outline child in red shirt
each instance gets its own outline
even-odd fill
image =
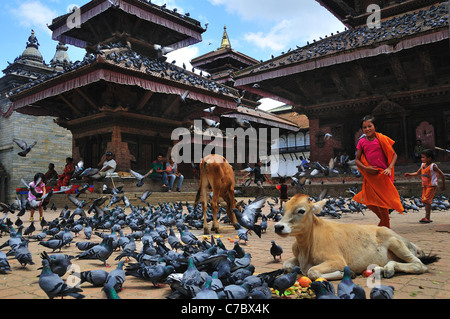
[[[286,182],[285,178],[280,178],[280,185],[277,185],[276,189],[280,191],[280,206],[282,209],[283,202],[288,200],[289,199],[288,194],[288,186],[286,183]]]
[[[425,206],[425,217],[420,220],[421,223],[429,223],[433,221],[430,219],[431,211],[431,206],[438,184],[438,176],[440,176],[442,181],[441,190],[445,190],[445,176],[444,174],[433,161],[434,159],[434,154],[432,150],[425,150],[421,152],[421,158],[422,164],[418,171],[414,173],[405,173],[405,177],[414,176],[421,176],[423,190],[422,193],[422,202]]]

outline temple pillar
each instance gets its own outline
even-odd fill
[[[122,128],[119,126],[112,126],[112,132],[111,141],[107,143],[107,151],[113,152],[115,161],[117,162],[117,167],[116,171],[129,171],[131,168],[131,161],[136,159],[131,154],[128,147],[128,143],[122,141]]]

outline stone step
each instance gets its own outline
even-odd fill
[[[183,203],[188,202],[192,204],[195,200],[196,192],[154,192],[147,198],[146,203],[153,205],[158,205],[158,203],[169,202],[178,202],[182,201]],[[67,204],[70,209],[74,209],[75,205],[69,200],[67,194],[54,194],[51,199],[51,203],[54,203],[57,208],[62,208]],[[138,193],[134,192],[126,192],[120,195],[125,195],[133,206],[140,206],[144,205],[139,198],[142,194],[142,192]],[[80,200],[84,200],[88,201],[88,205],[95,199],[104,196],[111,198],[111,194],[93,193],[88,192],[81,195],[77,198]],[[118,205],[123,206],[123,202],[119,202]],[[108,204],[108,201],[105,203]]]

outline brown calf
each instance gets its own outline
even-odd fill
[[[232,223],[236,228],[237,221],[235,216],[232,212],[235,207],[235,194],[234,196],[235,179],[233,170],[231,166],[223,156],[212,154],[203,158],[202,162],[200,164],[200,185],[196,196],[195,205],[196,207],[200,200],[202,203],[203,216],[204,234],[209,234],[209,231],[207,221],[207,195],[208,189],[210,186],[213,193],[211,204],[211,208],[213,216],[213,223],[211,230],[219,234],[219,224],[217,219],[218,209],[218,201],[220,196],[227,204],[227,215]]]

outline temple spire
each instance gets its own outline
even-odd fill
[[[231,48],[231,44],[226,30],[226,26],[224,26],[224,31],[223,35],[220,49],[227,48]]]

